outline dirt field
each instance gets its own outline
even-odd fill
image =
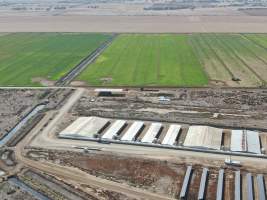
[[[4,200],[22,200],[20,199],[27,200],[37,200],[34,197],[27,193],[14,186],[11,185],[7,182],[2,182],[4,183],[0,183],[0,198]]]
[[[53,108],[63,101],[63,97],[67,96],[70,90],[66,89],[58,90],[53,90],[54,94],[50,96],[52,90],[46,89],[41,90],[17,89],[0,89],[0,139],[7,133],[28,113],[38,104],[42,103],[46,100],[49,100],[49,105],[48,103],[47,108]]]
[[[189,16],[113,16],[80,16],[76,15],[58,16],[7,16],[0,16],[0,31],[3,32],[120,32],[129,33],[133,32],[148,33],[177,33],[200,32],[250,32],[267,33],[267,16]]]
[[[44,160],[55,163],[60,163],[67,166],[76,167],[95,176],[105,179],[124,184],[126,184],[153,192],[168,196],[174,198],[178,198],[180,193],[187,165],[184,163],[180,163],[173,160],[157,160],[139,157],[139,158],[133,156],[131,157],[119,154],[92,152],[87,153],[67,152],[55,151],[29,150],[27,155],[32,159],[37,160]],[[214,167],[205,165],[209,170],[206,188],[205,199],[210,200],[214,200],[216,196],[218,173],[219,169],[225,168],[225,179],[224,200],[234,200],[234,171],[238,170],[239,168],[223,166],[219,167],[218,166]],[[189,186],[188,199],[197,199],[202,172],[204,166],[196,164],[193,167],[193,171]],[[257,172],[248,170],[244,168],[240,168],[242,175],[242,184],[246,183],[245,175],[250,171],[254,177],[259,173],[263,173],[266,179],[266,174],[262,172],[258,171]],[[243,197],[246,198],[246,187],[243,190]],[[254,178],[254,184],[256,184],[256,178]],[[255,191],[257,191],[257,185],[255,185]]]
[[[62,180],[56,177],[30,170],[24,170],[26,171],[19,175],[19,179],[29,185],[37,191],[43,194],[44,194],[51,199],[56,200],[74,200],[72,199],[79,200],[87,200],[85,199],[96,200],[115,199],[117,200],[122,199],[126,199],[126,197],[122,195],[100,188],[91,187],[87,186],[88,193],[78,190],[71,185],[71,183],[62,181]]]
[[[1,137],[7,133],[17,122],[25,115],[38,103],[40,103],[40,98],[42,94],[44,94],[45,90],[34,90],[30,91],[24,90],[0,90],[0,109],[1,107],[0,116],[1,116],[0,123],[0,127]]]
[[[125,97],[95,97],[93,92],[89,90],[84,95],[79,101],[73,109],[72,114],[88,116],[92,115],[110,118],[133,119],[147,120],[150,121],[173,122],[191,124],[199,124],[232,127],[261,128],[266,130],[266,115],[267,97],[266,90],[262,89],[248,89],[244,90],[240,89],[201,89],[191,88],[193,89],[183,88],[185,89],[150,91],[143,92],[136,90],[130,90],[127,92]],[[170,98],[170,102],[164,103],[158,101],[159,96],[167,96]],[[214,113],[219,113],[217,117],[214,117]],[[91,99],[95,99],[92,103]]]
[[[252,16],[267,16],[267,9],[265,8],[252,8],[248,9],[241,9],[239,10],[245,13]]]
[[[69,181],[73,180],[79,189],[86,188],[91,184],[100,185],[110,190],[128,195],[137,192],[133,197],[145,195],[151,197],[152,194],[160,197],[176,197],[180,192],[186,165],[193,165],[193,175],[190,184],[190,198],[194,200],[199,188],[199,182],[203,167],[209,167],[206,200],[214,200],[219,168],[225,168],[225,199],[233,199],[233,171],[240,169],[243,177],[249,172],[253,173],[255,183],[256,174],[263,173],[266,179],[266,163],[264,159],[240,157],[233,156],[232,158],[239,160],[243,166],[230,168],[225,165],[224,161],[228,156],[196,152],[176,151],[168,149],[155,149],[142,147],[128,146],[125,149],[122,145],[100,144],[87,141],[81,144],[76,140],[72,142],[54,138],[53,134],[57,125],[63,121],[63,117],[69,114],[87,116],[96,114],[105,116],[109,115],[115,118],[149,119],[163,121],[185,121],[189,123],[205,123],[237,127],[241,126],[248,127],[266,128],[266,89],[242,89],[190,88],[160,90],[152,89],[143,91],[131,89],[125,92],[125,96],[115,97],[97,97],[93,89],[79,88],[55,116],[53,112],[49,112],[15,149],[15,156],[26,165]],[[77,148],[73,145],[83,146],[100,147],[99,151],[90,150],[86,151]],[[170,98],[170,102],[159,102],[160,95]],[[79,99],[81,100],[70,110],[73,105]],[[226,138],[225,146],[230,143]],[[216,115],[213,113],[221,113]]]

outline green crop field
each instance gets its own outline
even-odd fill
[[[99,85],[104,86],[202,86],[215,85],[245,87],[251,87],[266,86],[267,78],[267,34],[208,34],[120,34],[107,49],[99,56],[93,64],[89,65],[85,71],[77,77],[77,84]],[[73,68],[77,64],[111,36],[110,34],[73,33],[16,33],[12,34],[0,34],[0,86],[35,86],[48,85],[52,84]]]
[[[49,80],[53,81],[57,80],[76,65],[81,60],[98,47],[102,43],[109,38],[110,35],[100,34],[82,34],[54,33],[18,33],[14,34],[4,34],[0,36],[0,86],[37,86],[41,85],[40,80]]]
[[[267,34],[194,34],[164,35],[152,34],[148,35],[142,34],[125,34],[119,36],[103,54],[78,77],[77,79],[85,82],[90,85],[133,86],[200,86],[211,85],[251,87],[266,85],[267,77]]]
[[[79,76],[78,80],[85,81],[91,85],[133,86],[203,86],[208,84],[208,78],[203,69],[198,59],[188,41],[188,35],[146,35],[142,34],[128,35],[127,34],[118,36],[109,48],[97,59],[95,63],[91,65]]]

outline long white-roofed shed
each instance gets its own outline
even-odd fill
[[[247,137],[247,151],[251,153],[260,154],[261,154],[261,149],[260,144],[259,133],[255,131],[249,131],[248,129],[246,133]]]
[[[71,124],[66,128],[59,134],[60,136],[71,135],[78,135],[78,134],[80,131],[85,125],[87,123],[91,120],[91,117],[80,117],[77,119]]]
[[[126,124],[126,121],[122,120],[116,120],[112,125],[104,134],[102,137],[102,139],[113,139],[114,137],[115,136],[121,131]]]
[[[136,122],[134,122],[122,137],[121,140],[126,141],[133,141],[136,136],[142,128],[144,126],[144,122],[138,121]]]
[[[160,123],[152,123],[144,136],[141,141],[141,142],[148,143],[152,143],[161,129],[162,128],[162,124]]]
[[[175,142],[176,138],[177,138],[181,128],[181,125],[177,125],[174,124],[170,125],[170,126],[162,142],[162,144],[169,145],[173,145]]]
[[[222,129],[206,126],[190,126],[188,131],[184,142],[184,146],[199,148],[215,149],[220,150],[221,146],[222,136]]]
[[[70,125],[59,134],[61,136],[65,136],[84,137],[92,137],[96,134],[100,134],[98,133],[108,124],[109,120],[104,118],[94,117],[80,117],[77,119]]]
[[[96,117],[91,117],[91,120],[87,123],[85,125],[81,130],[79,133],[79,135],[87,137],[91,137],[96,134],[99,134],[101,130],[102,129],[108,124],[109,120],[109,119],[102,118]]]

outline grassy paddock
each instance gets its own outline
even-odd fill
[[[81,60],[94,50],[103,42],[109,38],[109,35],[101,34],[85,34],[53,33],[18,33],[14,34],[2,35],[0,38],[0,86],[39,86],[40,84],[38,81],[34,82],[34,79],[45,79],[54,81],[57,80],[77,64]]]

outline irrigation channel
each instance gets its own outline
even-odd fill
[[[4,138],[0,140],[0,148],[4,146],[7,142],[17,134],[19,133],[18,131],[27,123],[29,119],[30,119],[34,116],[45,107],[45,104],[40,104],[36,106],[19,122],[19,123],[7,133],[7,134]]]
[[[63,86],[68,84],[85,69],[89,64],[93,63],[100,54],[109,46],[117,35],[118,34],[113,34],[108,40],[103,43],[95,50],[85,58],[70,71],[56,82],[55,86]]]
[[[12,185],[14,185],[18,187],[22,190],[25,191],[30,194],[34,197],[39,200],[49,200],[51,199],[47,197],[41,193],[33,189],[23,182],[19,180],[19,179],[15,177],[12,177],[8,179],[8,182]]]

